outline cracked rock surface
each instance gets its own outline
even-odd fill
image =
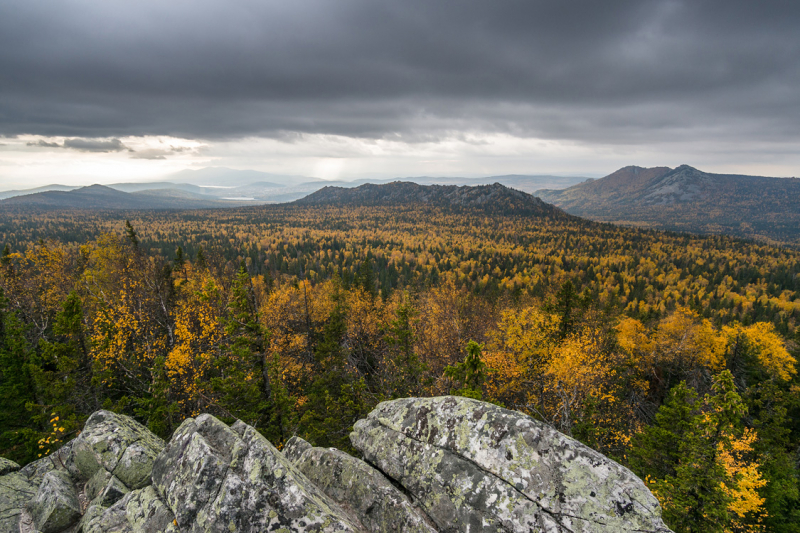
[[[433,533],[437,531],[431,526],[424,512],[419,509],[396,487],[381,473],[372,466],[337,449],[313,447],[298,437],[293,437],[284,450],[287,457],[291,457],[294,464],[316,485],[338,504],[356,515],[365,528],[370,531],[392,533]]]
[[[167,444],[130,418],[105,411],[95,412],[81,434],[56,452],[22,468],[10,461],[0,459],[0,533],[57,533],[332,532],[419,533],[452,532],[670,532],[661,521],[658,503],[642,482],[628,470],[579,443],[522,414],[466,398],[442,397],[425,399],[411,398],[382,403],[355,427],[350,439],[363,456],[363,461],[336,449],[318,448],[296,436],[280,452],[253,428],[239,421],[229,426],[208,414],[184,421]]]
[[[570,532],[622,531],[669,532],[661,520],[660,505],[641,480],[625,468],[578,442],[527,416],[486,403],[459,397],[410,398],[381,403],[366,419],[356,423],[351,440],[367,461],[375,465],[410,491],[421,503],[441,531],[539,531]]]

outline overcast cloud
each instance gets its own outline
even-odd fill
[[[44,148],[54,137],[83,139],[111,150],[120,137],[157,136],[224,142],[246,138],[271,138],[293,142],[317,134],[414,144],[493,135],[551,140],[601,146],[656,146],[678,142],[774,145],[775,152],[787,154],[786,146],[800,141],[800,3],[793,1],[633,1],[595,2],[376,0],[215,1],[193,0],[121,2],[20,1],[0,2],[0,136],[39,135]],[[129,156],[160,159],[171,154],[167,149]]]

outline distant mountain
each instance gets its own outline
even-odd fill
[[[104,185],[110,188],[123,192],[132,193],[151,190],[174,189],[182,190],[200,195],[204,194],[204,188],[196,185],[180,183],[166,182],[129,182],[127,183],[115,183]]]
[[[28,189],[4,191],[0,192],[0,200],[11,197],[48,191],[68,191],[80,188],[80,186],[72,186],[56,184],[49,185]]]
[[[229,207],[254,204],[251,202],[239,202],[203,197],[188,191],[176,189],[153,189],[128,193],[101,185],[92,185],[68,191],[48,191],[8,198],[0,201],[0,207],[34,207],[52,209],[124,209],[128,210],[147,209],[191,209]]]
[[[673,169],[666,167],[644,168],[632,166],[623,168],[603,178],[584,182],[563,190],[540,190],[535,193],[543,199],[560,207],[569,213],[595,220],[640,226],[699,233],[720,233],[772,241],[800,244],[800,179],[705,173],[686,164]]]
[[[165,181],[176,183],[188,183],[202,186],[235,187],[265,182],[279,187],[314,181],[324,182],[324,180],[302,176],[267,173],[253,170],[240,170],[221,167],[208,167],[196,170],[188,169],[166,176]]]
[[[586,177],[559,176],[545,175],[500,175],[477,178],[449,177],[431,177],[427,176],[399,178],[388,180],[359,180],[353,183],[357,185],[369,182],[373,183],[380,182],[386,183],[392,181],[408,181],[424,185],[467,185],[472,186],[498,183],[525,192],[532,193],[541,189],[562,189],[576,184],[585,181]]]
[[[166,176],[163,181],[149,182],[129,182],[106,184],[109,188],[128,193],[170,189],[183,191],[195,195],[197,200],[228,200],[246,202],[276,203],[289,202],[302,198],[326,186],[355,187],[368,183],[383,184],[393,181],[413,182],[423,185],[467,185],[472,186],[499,183],[522,191],[531,193],[539,189],[557,189],[567,187],[585,180],[585,178],[542,175],[508,175],[477,178],[424,176],[392,179],[360,179],[353,181],[329,181],[302,176],[273,174],[250,170],[239,170],[216,167],[194,170],[186,170]],[[51,185],[34,189],[0,192],[0,199],[49,191],[67,191],[78,189],[79,186]]]
[[[298,205],[327,205],[357,207],[368,206],[428,205],[440,207],[450,207],[494,213],[513,214],[553,218],[569,218],[564,212],[527,193],[508,188],[498,183],[490,185],[468,186],[444,185],[421,185],[411,182],[396,181],[386,184],[366,184],[353,188],[327,186],[294,203]]]

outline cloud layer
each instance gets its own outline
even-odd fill
[[[76,138],[74,149],[89,151],[125,150],[125,146],[105,144],[119,137],[153,135],[220,140],[256,136],[292,140],[298,134],[322,134],[423,143],[476,132],[608,144],[670,143],[709,139],[759,143],[800,141],[800,6],[797,2],[703,1],[536,2],[531,0],[438,2],[411,0],[399,2],[304,0],[295,1],[249,0],[234,3],[203,0],[120,2],[0,2],[0,136],[27,134]],[[160,158],[167,154],[152,152],[137,157]]]

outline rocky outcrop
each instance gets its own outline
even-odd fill
[[[238,421],[230,427],[209,414],[186,420],[166,444],[130,418],[101,410],[89,418],[82,433],[55,453],[22,468],[8,460],[0,460],[0,533],[33,532],[51,533],[238,532],[471,532],[669,532],[661,521],[659,504],[639,479],[618,464],[527,416],[466,398],[446,397],[422,399],[412,398],[382,403],[365,419],[356,424],[350,439],[364,461],[334,449],[318,448],[294,436],[281,453],[252,427]]]
[[[578,442],[531,418],[493,405],[464,398],[447,397],[419,399],[412,398],[382,403],[365,419],[356,424],[351,440],[367,461],[375,465],[406,488],[425,509],[440,531],[563,531],[578,532],[613,531],[668,531],[661,521],[659,504],[642,482],[628,470]]]
[[[354,514],[368,531],[376,531],[390,533],[433,533],[437,531],[429,524],[425,512],[417,507],[380,472],[368,464],[337,449],[313,447],[298,437],[292,437],[284,452],[305,475],[329,497],[342,507]]]

